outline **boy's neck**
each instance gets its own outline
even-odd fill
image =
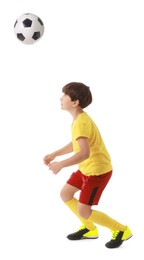
[[[73,121],[75,121],[78,116],[84,112],[82,108],[81,107],[77,107],[76,109],[71,112],[72,118],[73,116]]]

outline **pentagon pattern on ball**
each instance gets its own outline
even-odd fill
[[[31,20],[27,18],[23,21],[24,28],[25,27],[31,27],[32,23],[32,20]]]
[[[36,15],[30,13],[26,13],[22,15],[21,15],[16,21],[14,25],[14,31],[16,35],[17,39],[26,44],[32,44],[36,42],[43,36],[44,30],[44,25],[42,20]]]
[[[17,33],[17,38],[22,41],[26,40],[25,39],[24,35],[21,33]]]

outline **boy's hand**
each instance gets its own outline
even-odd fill
[[[52,154],[49,154],[47,155],[43,158],[44,164],[48,166],[50,162],[54,160],[55,158],[56,157]]]
[[[53,162],[49,164],[49,170],[50,170],[54,173],[52,174],[56,174],[62,169],[62,165],[61,162]]]

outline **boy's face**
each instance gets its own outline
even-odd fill
[[[63,94],[61,98],[60,97],[61,105],[61,109],[69,111],[71,111],[75,106],[76,101],[71,101],[71,99],[69,95]]]

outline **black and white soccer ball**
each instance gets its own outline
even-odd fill
[[[36,42],[43,36],[44,30],[44,26],[43,22],[37,15],[30,13],[25,13],[18,17],[14,24],[14,31],[18,40],[25,44],[32,44]]]

